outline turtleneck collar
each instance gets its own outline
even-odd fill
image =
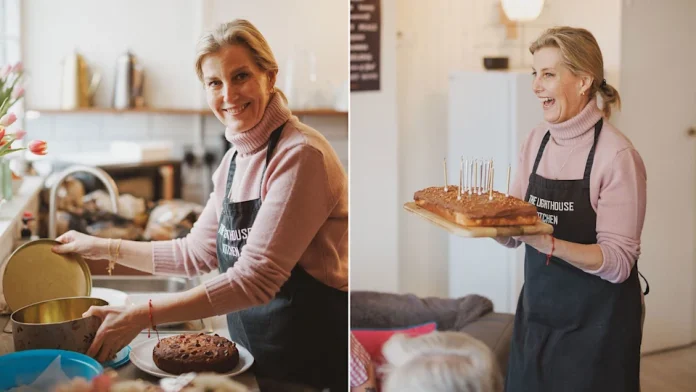
[[[596,98],[592,98],[579,114],[561,123],[554,124],[545,122],[546,127],[550,130],[551,135],[558,145],[571,145],[583,141],[590,130],[593,130],[595,125],[603,115],[602,111],[597,106]]]
[[[226,127],[225,134],[226,139],[235,146],[240,156],[251,154],[257,151],[266,145],[271,133],[290,118],[291,112],[279,94],[273,93],[271,97],[262,117],[258,124],[244,132],[236,132]]]

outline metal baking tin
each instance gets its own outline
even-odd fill
[[[61,255],[53,252],[51,248],[60,242],[48,239],[38,239],[24,244],[15,250],[8,260],[3,276],[3,293],[8,306],[13,311],[38,302],[60,298],[91,296],[92,280],[90,270],[81,256],[76,254]]]

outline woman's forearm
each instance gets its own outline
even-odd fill
[[[565,261],[579,269],[593,271],[598,270],[603,264],[603,254],[598,244],[591,244],[587,245],[570,242],[564,240],[556,239],[548,235],[541,236],[529,236],[519,237],[519,239],[543,253],[552,255]]]
[[[148,303],[139,305],[132,310],[141,325],[163,324],[167,323],[201,319],[215,316],[215,314],[209,300],[204,286],[201,285],[187,291],[179,293],[175,293],[165,296],[160,296],[152,300],[152,311]],[[152,322],[150,322],[150,315],[152,315]]]
[[[109,259],[121,265],[141,271],[149,273],[153,273],[154,269],[152,254],[152,243],[146,242],[112,239],[103,239],[102,245],[106,250],[106,254],[110,255]]]
[[[555,239],[555,250],[553,251],[553,255],[581,269],[594,271],[599,269],[603,263],[603,254],[599,245],[597,244],[588,244],[590,245],[581,244]]]

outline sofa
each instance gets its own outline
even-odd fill
[[[495,312],[491,301],[487,298],[477,295],[470,295],[459,298],[419,297],[412,294],[398,294],[369,291],[351,291],[351,329],[396,329],[436,321],[438,331],[457,331],[467,333],[485,343],[493,352],[499,364],[502,374],[506,375],[514,320],[513,314]]]

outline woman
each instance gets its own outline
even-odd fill
[[[384,388],[384,392],[500,392],[503,387],[502,376],[493,353],[486,345],[466,333],[447,331],[437,331],[424,335],[412,337],[402,334],[395,335],[386,342],[382,351],[386,360]]]
[[[612,105],[620,105],[619,93],[604,80],[602,53],[593,35],[585,29],[559,27],[545,31],[530,47],[533,58],[533,89],[543,108],[545,122],[533,130],[523,144],[511,194],[535,204],[543,220],[554,225],[554,235],[497,239],[509,248],[526,244],[525,281],[517,307],[505,391],[638,391],[641,338],[642,296],[637,267],[646,202],[646,170],[639,154],[628,139],[608,121]],[[603,109],[598,108],[597,95],[603,102]]]
[[[201,38],[197,48],[196,71],[205,89],[208,104],[217,118],[226,126],[225,136],[233,145],[213,175],[214,189],[198,221],[187,238],[153,243],[109,241],[70,231],[57,239],[64,244],[54,248],[57,253],[76,252],[90,259],[110,259],[129,267],[157,274],[182,274],[190,277],[219,268],[220,275],[189,291],[154,300],[150,304],[133,308],[95,307],[87,312],[104,320],[88,353],[102,361],[128,344],[141,331],[151,325],[226,314],[232,340],[249,349],[255,358],[254,371],[261,385],[282,382],[280,389],[289,390],[288,382],[321,389],[346,390],[348,376],[347,216],[348,207],[346,174],[337,156],[325,138],[292,115],[281,92],[274,86],[279,68],[267,42],[258,30],[246,20],[236,20],[221,25]]]

